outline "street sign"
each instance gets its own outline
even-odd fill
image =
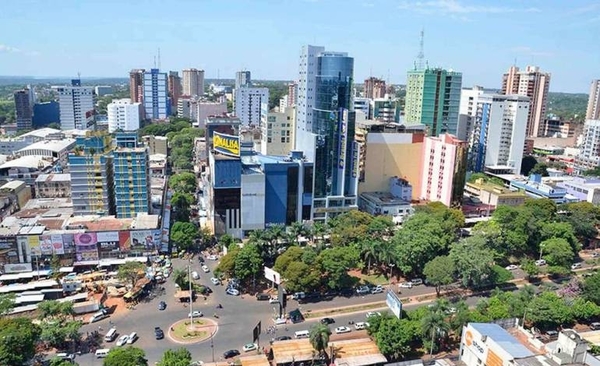
[[[402,308],[402,303],[400,299],[398,297],[393,291],[388,291],[386,295],[386,303],[387,305],[395,316],[400,319],[401,318]]]

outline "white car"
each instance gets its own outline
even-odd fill
[[[232,288],[227,288],[226,290],[226,294],[228,295],[235,296],[239,296],[240,294],[239,290]]]
[[[545,260],[543,259],[539,259],[541,260],[536,260],[535,263],[536,266],[543,266],[547,264]]]
[[[269,301],[270,305],[271,304],[279,303],[279,300],[276,298],[270,298]]]
[[[254,351],[252,350],[257,350],[257,345],[254,343],[250,343],[243,346],[243,351],[245,352]]]
[[[355,329],[358,330],[362,330],[366,329],[369,325],[369,323],[367,322],[358,322],[356,323],[355,324]]]
[[[571,265],[571,269],[573,270],[577,269],[582,268],[582,264],[580,263],[575,263]]]
[[[122,346],[126,344],[127,344],[128,340],[129,340],[129,336],[127,335],[123,335],[117,340],[116,345],[118,346]]]
[[[188,313],[188,318],[193,316],[194,317],[202,317],[203,315],[204,314],[200,311],[195,310],[190,313]]]
[[[376,316],[381,316],[381,313],[379,312],[367,312],[366,314],[366,318],[368,318]]]
[[[383,293],[384,290],[382,286],[380,285],[377,286],[371,289],[371,294],[374,294]]]
[[[345,326],[343,326],[335,328],[335,333],[338,334],[342,334],[351,332],[351,330],[350,328]]]
[[[207,258],[210,260],[213,260],[214,261],[218,260],[218,256],[213,254],[211,256],[210,254]]]
[[[407,288],[409,289],[413,287],[413,286],[412,282],[404,282],[397,285],[401,288]]]
[[[200,268],[202,268],[203,272],[207,273],[211,271],[210,270],[208,266],[204,265]]]
[[[591,256],[592,258],[596,258],[600,257],[600,252],[593,252]]]
[[[213,285],[220,285],[221,283],[221,282],[218,278],[212,277],[210,280]]]
[[[509,266],[505,267],[505,269],[510,271],[517,270],[519,267],[517,265],[511,264],[512,265],[507,265]]]

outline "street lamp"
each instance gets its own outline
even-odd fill
[[[188,268],[189,295],[189,301],[190,307],[189,305],[190,311],[190,330],[194,329],[193,318],[193,298],[192,287],[191,270],[191,266],[192,262],[190,258]]]
[[[539,260],[543,259],[542,258],[543,253],[544,245],[540,244],[540,249]]]
[[[395,264],[391,264],[391,262],[389,265],[390,269],[389,282],[389,286],[391,289],[392,275],[393,269],[395,266]]]

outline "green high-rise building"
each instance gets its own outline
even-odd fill
[[[459,109],[462,80],[462,73],[436,68],[427,68],[420,70],[412,70],[408,72],[407,78],[404,125],[426,125],[429,136],[437,136],[442,133],[456,134],[459,115]]]

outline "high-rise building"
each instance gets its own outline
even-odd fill
[[[289,105],[289,95],[284,95],[280,98],[279,103],[279,112],[284,112]]]
[[[449,207],[459,207],[462,202],[464,188],[466,176],[467,154],[468,147],[466,142],[459,140],[454,136],[449,134],[442,134],[437,137],[426,137],[423,143],[422,164],[421,195],[424,200],[434,202],[438,201],[443,203]]]
[[[148,149],[139,145],[137,139],[137,134],[133,133],[117,133],[114,140],[114,150],[112,151],[114,171],[114,187],[115,213],[118,218],[135,218],[138,213],[149,213],[150,207],[150,187],[149,158]]]
[[[181,79],[179,76],[177,71],[169,71],[168,80],[168,91],[171,103],[171,108],[173,109],[177,108],[178,101],[182,94],[182,86]]]
[[[227,112],[227,102],[210,102],[198,101],[196,105],[196,116],[197,122],[192,124],[196,127],[204,128],[206,123],[207,118],[211,116],[224,116]]]
[[[461,92],[459,112],[459,119],[456,136],[459,140],[468,141],[468,136],[471,135],[475,120],[477,116],[477,105],[479,98],[484,92],[483,87],[479,86],[475,86],[470,89],[462,89]]]
[[[31,95],[32,91],[27,88],[13,92],[14,94],[15,110],[17,129],[20,130],[31,129],[33,120],[33,104],[31,104]]]
[[[374,77],[370,77],[364,81],[364,97],[371,99],[380,98],[384,98],[386,93],[386,84],[384,80]]]
[[[242,121],[242,125],[247,126],[251,125],[258,126],[260,125],[261,107],[262,103],[269,103],[269,88],[240,87],[235,90],[234,110],[237,117]]]
[[[261,112],[261,122],[260,126],[261,130],[261,154],[266,155],[286,156],[293,150],[294,142],[295,120],[295,107],[287,107],[284,111],[274,112],[269,112],[267,104],[263,102]]]
[[[352,105],[353,71],[354,59],[346,53],[334,52],[326,52],[324,48],[309,45],[302,48],[300,59],[298,91],[297,120],[295,150],[303,151],[308,160],[314,162],[314,183],[313,220],[326,220],[350,209],[357,208],[357,193],[359,148],[355,140],[355,114]]]
[[[467,138],[469,148],[468,171],[483,172],[486,166],[492,166],[497,169],[507,167],[513,168],[514,174],[520,174],[528,115],[530,102],[528,97],[517,95],[479,94],[477,103],[475,120]]]
[[[372,100],[368,98],[356,97],[353,100],[353,105],[354,109],[357,113],[358,111],[363,112],[367,119],[370,119],[371,113],[371,104]]]
[[[134,69],[130,71],[130,99],[134,102],[138,102],[142,103],[143,101],[144,91],[143,87],[144,81],[144,77],[145,69]]]
[[[577,166],[579,171],[582,171],[595,168],[600,165],[600,120],[586,120],[584,127],[583,140],[581,146],[579,155],[577,159]]]
[[[144,72],[143,87],[143,102],[145,114],[145,118],[155,120],[163,120],[168,117],[170,110],[170,106],[168,101],[167,82],[167,74],[159,71],[159,69],[151,69],[150,71]]]
[[[182,73],[183,73],[183,94],[190,96],[202,96],[204,93],[204,70],[200,70],[193,68],[189,69],[184,69]]]
[[[81,82],[78,78],[71,81],[71,86],[55,86],[51,87],[56,91],[58,95],[60,114],[60,122],[62,130],[95,130],[93,86],[81,86]]]
[[[244,87],[250,87],[252,86],[251,79],[251,72],[249,71],[237,71],[236,74],[235,85],[235,89],[238,89]]]
[[[544,73],[536,66],[527,66],[526,71],[521,71],[515,66],[511,66],[508,72],[503,75],[502,86],[502,94],[516,94],[526,96],[530,98],[531,107],[529,109],[529,115],[526,133],[528,137],[537,137],[540,132],[540,128],[546,116],[547,100],[551,76],[549,73]]]
[[[112,133],[118,130],[125,131],[137,131],[140,126],[140,119],[141,103],[135,102],[134,104],[128,97],[123,99],[116,99],[107,105],[108,129],[109,133]]]
[[[591,84],[588,103],[586,114],[586,119],[595,120],[600,119],[600,80],[593,80]]]
[[[400,121],[400,103],[388,96],[384,98],[379,98],[373,99],[370,103],[370,114],[372,119],[375,120],[386,123],[396,123]]]
[[[408,71],[405,104],[405,117],[404,121],[406,125],[413,125],[422,124],[427,125],[429,136],[437,136],[443,133],[456,134],[457,129],[462,79],[462,73],[438,68],[433,69],[428,67],[424,69],[417,69]]]
[[[60,123],[60,112],[59,103],[55,101],[51,101],[49,102],[41,103],[37,103],[33,105],[34,110],[33,117],[33,127],[37,129],[38,128],[44,127],[52,123]]]
[[[287,106],[289,107],[293,105],[296,105],[297,93],[298,89],[298,85],[296,82],[292,82],[288,84],[288,93]]]

